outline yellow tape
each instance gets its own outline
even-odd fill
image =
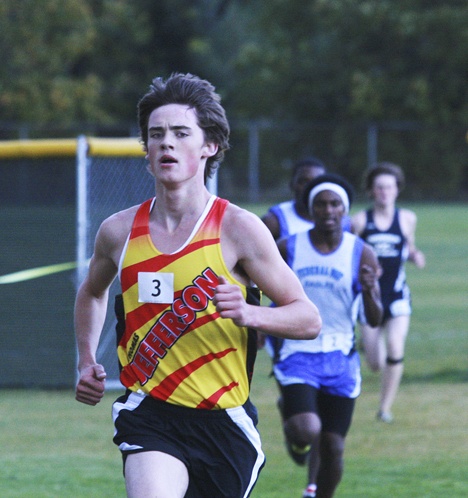
[[[69,263],[64,263],[24,270],[5,275],[0,277],[0,284],[6,284],[15,283],[23,281],[30,280],[53,274],[73,269],[77,267],[77,262],[67,262]]]

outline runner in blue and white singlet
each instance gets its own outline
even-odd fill
[[[278,404],[281,413],[288,452],[294,461],[300,465],[308,464],[308,483],[302,498],[315,498],[317,489],[320,496],[332,496],[342,477],[345,439],[351,423],[355,400],[360,392],[361,380],[359,355],[354,346],[354,328],[361,299],[369,323],[379,324],[383,315],[378,282],[379,267],[376,255],[370,246],[356,236],[344,230],[343,219],[347,217],[352,199],[352,188],[345,180],[335,175],[326,174],[315,179],[306,187],[304,194],[309,211],[315,223],[312,229],[288,237],[279,241],[278,246],[283,257],[298,277],[307,295],[318,306],[322,319],[321,333],[314,341],[288,340],[267,341],[269,351],[273,358],[273,372],[280,389],[281,396]]]
[[[279,228],[279,238],[282,238],[292,234],[298,233],[302,231],[306,231],[313,227],[313,221],[300,217],[297,213],[294,200],[289,200],[270,207],[269,212],[277,217]]]
[[[357,357],[352,369],[348,369],[346,357],[354,355],[354,330],[360,298],[361,286],[358,279],[359,266],[364,243],[359,238],[347,232],[343,232],[343,239],[340,246],[331,254],[322,254],[315,249],[310,240],[308,231],[287,238],[287,262],[299,278],[308,296],[319,308],[322,318],[322,329],[318,338],[313,341],[297,340],[284,340],[277,354],[277,361],[274,366],[275,377],[281,385],[300,383],[310,384],[331,394],[355,398],[360,392],[360,372]],[[298,363],[296,372],[284,361],[293,354],[312,353],[317,355],[314,369],[304,370]],[[335,385],[337,374],[348,372],[340,386]]]
[[[325,173],[326,169],[325,165],[318,159],[313,157],[306,157],[296,162],[293,167],[290,182],[290,187],[294,196],[292,200],[279,203],[269,208],[268,212],[262,217],[262,220],[271,232],[275,240],[278,240],[292,234],[308,230],[314,225],[306,204],[303,198],[304,188],[315,178]]]

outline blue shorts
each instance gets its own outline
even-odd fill
[[[355,398],[360,394],[361,388],[360,357],[357,351],[353,350],[347,356],[340,351],[334,351],[326,353],[295,353],[285,359],[274,364],[273,371],[276,379],[281,386],[296,384],[307,384],[326,394],[350,398]]]
[[[119,446],[125,462],[126,456],[131,453],[149,451],[160,451],[171,455],[183,462],[186,466],[189,474],[189,485],[185,498],[205,498],[209,496],[224,497],[248,497],[266,460],[262,451],[259,433],[256,428],[256,408],[248,401],[244,406],[223,410],[203,410],[178,406],[157,400],[149,396],[128,391],[125,395],[118,398],[113,405],[113,416],[115,428],[114,443]]]

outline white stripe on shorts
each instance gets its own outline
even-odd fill
[[[236,425],[240,428],[257,451],[257,458],[254,466],[252,470],[251,478],[243,498],[248,497],[258,478],[260,470],[265,461],[265,456],[262,450],[260,436],[251,418],[242,406],[226,409],[226,412]]]

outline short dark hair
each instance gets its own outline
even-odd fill
[[[315,157],[311,156],[307,156],[300,159],[294,163],[291,176],[294,178],[297,173],[301,168],[306,167],[313,167],[322,168],[325,172],[327,168],[323,162],[319,159]]]
[[[217,94],[213,85],[209,82],[191,74],[174,73],[165,80],[161,77],[153,79],[149,92],[144,95],[138,103],[138,119],[140,131],[140,139],[146,151],[148,140],[148,123],[150,115],[154,110],[164,105],[175,104],[185,105],[195,110],[199,126],[203,131],[207,142],[218,145],[218,152],[213,156],[207,159],[205,171],[205,180],[213,175],[224,158],[224,154],[229,148],[229,141],[230,129],[225,111],[221,104],[221,97]]]
[[[405,183],[405,176],[401,167],[393,163],[389,162],[381,162],[368,169],[364,178],[364,185],[366,190],[369,191],[372,189],[375,178],[380,175],[385,174],[391,175],[395,177],[397,185],[399,191],[403,190]]]
[[[348,196],[350,207],[354,199],[354,190],[351,184],[344,178],[339,175],[331,173],[326,173],[314,179],[305,187],[303,197],[303,201],[306,206],[309,206],[309,196],[312,189],[318,185],[325,183],[333,183],[338,185],[344,189]]]

